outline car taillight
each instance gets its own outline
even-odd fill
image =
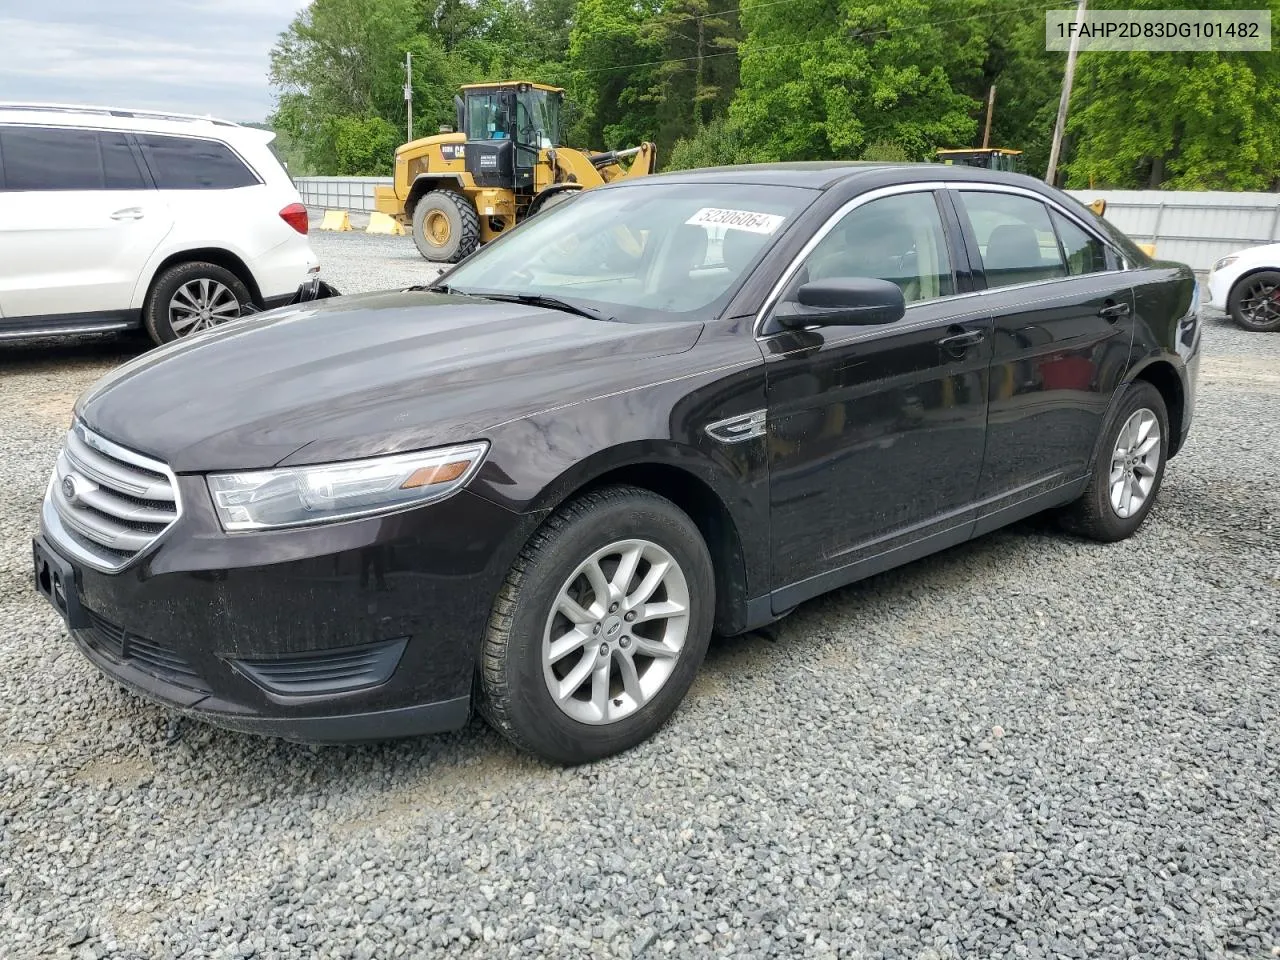
[[[304,235],[308,234],[309,222],[307,210],[301,203],[292,203],[281,210],[278,215],[299,233]]]

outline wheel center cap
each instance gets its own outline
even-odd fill
[[[604,621],[603,631],[606,638],[611,639],[615,638],[622,631],[622,619],[616,616],[612,616]]]

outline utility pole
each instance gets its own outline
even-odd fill
[[[1075,29],[1070,41],[1059,105],[1045,181],[1048,185],[1053,185],[1056,175],[1072,86],[1075,65],[1081,33],[1081,29],[1085,18],[1087,0],[1077,0],[1077,9],[1075,21]]]
[[[985,149],[989,147],[989,143],[992,124],[994,103],[996,91],[996,85],[992,84],[989,90],[986,119],[982,144],[982,148]]]
[[[406,51],[405,70],[404,97],[406,102],[407,118],[407,142],[413,140],[412,86],[412,56],[411,52]]]

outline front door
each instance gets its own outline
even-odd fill
[[[955,256],[935,192],[918,189],[865,199],[835,221],[790,280],[775,309],[782,309],[804,282],[844,277],[875,277],[899,283],[908,304],[905,316],[893,325],[779,330],[766,323],[762,345],[766,360],[771,501],[771,550],[775,608],[784,609],[829,588],[967,538],[974,522],[972,508],[981,468],[986,424],[990,326],[980,297],[956,297]]]
[[[1112,251],[1075,221],[1031,195],[965,187],[951,192],[973,255],[975,277],[990,290],[984,297],[995,326],[987,447],[978,493],[984,517],[1015,508],[1084,476],[1113,393],[1127,365],[1133,333],[1133,293]]]

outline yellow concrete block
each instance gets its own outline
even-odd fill
[[[350,220],[349,212],[345,210],[326,210],[321,223],[319,229],[323,230],[338,231],[352,231]]]
[[[372,212],[365,232],[371,234],[385,234],[403,236],[406,232],[403,225],[395,218],[385,213],[379,212]]]

